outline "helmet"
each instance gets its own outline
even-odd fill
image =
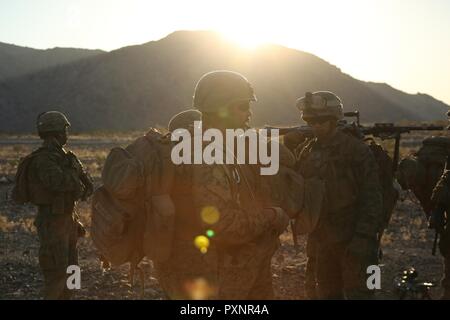
[[[193,109],[189,109],[176,114],[170,120],[168,124],[168,130],[171,132],[175,131],[174,130],[183,128],[185,129],[189,129],[189,127],[193,125],[194,121],[200,121],[201,119],[201,113],[197,110]]]
[[[67,118],[63,113],[56,111],[50,111],[39,114],[37,120],[37,129],[39,134],[49,132],[53,132],[64,131],[66,127],[70,126],[70,123]]]
[[[193,98],[193,107],[202,112],[210,112],[215,113],[235,102],[242,101],[255,101],[257,100],[252,87],[246,78],[237,72],[220,70],[207,73],[201,77],[196,86]]]
[[[317,117],[333,117],[337,120],[343,120],[343,106],[340,98],[333,93],[328,91],[318,91],[313,93],[309,92],[306,93],[305,96],[297,100],[296,106],[301,112],[302,119],[312,118]]]

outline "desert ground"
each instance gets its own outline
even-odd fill
[[[0,135],[0,299],[41,299],[40,292],[43,282],[38,263],[38,240],[33,222],[35,215],[35,208],[30,205],[23,206],[14,204],[10,198],[10,192],[13,186],[15,173],[19,159],[38,147],[41,141],[35,136],[22,136]],[[381,262],[382,278],[381,289],[376,291],[376,299],[398,299],[393,284],[394,277],[407,266],[414,266],[423,281],[435,281],[438,285],[442,272],[442,260],[439,254],[432,256],[431,251],[435,233],[427,228],[427,221],[414,195],[405,191],[398,202],[392,217],[391,222],[382,239],[383,258]],[[141,296],[139,281],[132,287],[128,279],[128,265],[105,271],[101,269],[94,246],[88,232],[87,236],[79,241],[79,261],[82,272],[81,289],[75,291],[74,299],[164,299],[164,295],[152,271],[152,262],[145,259],[141,264],[145,272],[145,291]],[[298,247],[294,246],[291,233],[287,231],[281,236],[281,246],[273,259],[273,271],[274,287],[277,299],[305,299],[303,291],[303,282],[306,262],[305,247],[305,238],[300,237]],[[100,173],[102,164],[111,148],[118,145],[124,146],[140,133],[132,135],[115,135],[75,136],[70,139],[68,148],[77,154],[94,178],[97,186],[100,184]],[[425,134],[405,134],[402,141],[401,156],[405,156],[418,149]],[[90,223],[90,215],[89,202],[79,202],[76,208],[84,225],[89,229]],[[440,296],[440,287],[431,288],[431,296],[434,300]],[[392,151],[392,142],[382,142],[385,147]]]

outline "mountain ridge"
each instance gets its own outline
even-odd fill
[[[50,67],[68,63],[84,58],[103,53],[105,51],[74,48],[67,48],[57,47],[45,49],[37,49],[1,42],[0,43],[0,81],[4,81],[9,78],[16,77],[31,73]]]
[[[359,108],[363,122],[391,122],[403,120],[420,121],[444,120],[448,105],[425,94],[408,94],[382,83],[366,82],[355,79],[330,63],[310,53],[278,45],[266,45],[254,50],[242,49],[212,31],[177,31],[161,39],[118,49],[45,69],[0,83],[0,112],[5,115],[0,122],[0,132],[33,132],[35,116],[40,112],[51,109],[56,109],[67,113],[76,131],[119,131],[142,130],[155,125],[165,125],[172,115],[190,106],[195,85],[200,76],[209,71],[225,69],[241,72],[249,79],[255,89],[258,101],[253,108],[253,125],[260,126],[268,123],[276,125],[298,125],[300,116],[294,102],[307,91],[331,90],[341,97],[347,112]]]

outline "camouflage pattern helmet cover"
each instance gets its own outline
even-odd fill
[[[193,107],[203,112],[217,113],[231,105],[233,103],[241,101],[257,101],[253,88],[247,79],[242,75],[236,72],[222,70],[207,73],[201,77],[196,86],[193,98]]]
[[[338,120],[343,120],[343,107],[341,99],[333,93],[328,91],[318,91],[313,93],[307,92],[304,97],[297,100],[296,106],[301,112],[302,119],[306,120],[304,119],[319,117],[332,117]]]
[[[67,118],[63,113],[56,111],[48,111],[40,114],[37,118],[37,127],[38,133],[53,132],[57,132],[64,131],[66,127],[71,125]]]
[[[188,129],[193,126],[194,121],[200,121],[201,119],[201,113],[197,110],[193,109],[189,109],[178,113],[171,118],[168,124],[168,129],[171,133],[172,132],[177,129]]]

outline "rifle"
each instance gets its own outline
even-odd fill
[[[429,125],[413,126],[397,126],[393,123],[376,123],[372,126],[364,126],[360,124],[360,115],[358,110],[350,112],[345,112],[343,117],[355,117],[356,121],[350,123],[345,120],[338,121],[338,129],[351,134],[357,137],[362,138],[368,135],[379,138],[383,140],[390,139],[395,139],[393,163],[393,174],[395,173],[398,167],[400,146],[401,134],[413,131],[441,131],[447,129],[446,127],[442,126]],[[297,130],[299,132],[307,137],[312,137],[313,135],[311,126],[306,125],[291,127],[282,127],[264,126],[268,129],[278,129],[281,136]]]
[[[379,138],[383,140],[388,139],[395,139],[394,151],[393,164],[393,174],[397,171],[399,159],[399,155],[401,134],[406,133],[413,131],[438,131],[445,130],[444,126],[427,125],[419,126],[397,126],[392,123],[375,123],[374,126],[368,127],[364,127],[360,126],[361,132],[365,135],[371,135]]]
[[[296,126],[292,127],[280,127],[267,125],[263,128],[270,129],[275,129],[279,130],[279,135],[285,135],[291,132],[296,131],[308,137],[312,137],[313,135],[311,126],[307,125]],[[354,111],[350,112],[345,112],[344,115],[346,117],[356,117],[356,123],[349,123],[345,120],[340,120],[338,123],[338,128],[345,129],[349,129],[356,128],[360,127],[360,120],[359,111]]]

